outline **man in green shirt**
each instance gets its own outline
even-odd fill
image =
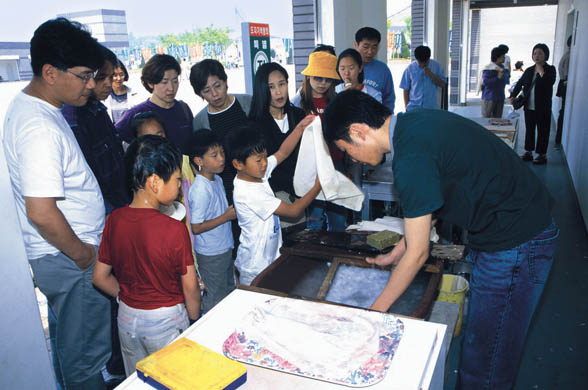
[[[384,106],[361,92],[347,91],[338,95],[324,111],[323,120],[325,138],[358,162],[377,165],[386,153],[391,153],[394,182],[405,221],[405,236],[391,252],[365,260],[380,265],[397,264],[386,286],[370,309],[386,311],[408,287],[429,256],[429,236],[432,220],[437,217],[468,230],[469,261],[473,264],[470,282],[471,296],[462,352],[460,379],[461,389],[512,388],[528,327],[551,267],[558,230],[551,216],[553,200],[538,178],[503,141],[473,121],[445,111],[421,109],[395,116]]]

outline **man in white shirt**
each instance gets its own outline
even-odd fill
[[[97,41],[78,24],[59,17],[44,23],[35,32],[31,42],[31,62],[34,78],[12,101],[7,111],[2,141],[11,180],[27,254],[37,286],[46,295],[50,312],[56,319],[55,331],[52,329],[54,367],[58,385],[67,389],[104,389],[101,371],[110,354],[110,302],[92,286],[92,273],[104,224],[104,203],[97,180],[86,162],[75,137],[60,111],[63,104],[78,106],[85,105],[95,85],[95,72],[103,62]]]

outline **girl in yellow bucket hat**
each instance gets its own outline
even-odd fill
[[[304,110],[308,114],[315,114],[321,115],[328,103],[334,98],[335,94],[334,86],[340,79],[336,69],[337,57],[329,52],[323,51],[318,51],[310,54],[308,65],[301,73],[305,76],[302,84],[302,88],[292,101],[294,105]]]
[[[313,114],[321,116],[328,103],[335,97],[335,85],[339,83],[340,79],[336,69],[337,57],[329,51],[316,51],[310,54],[308,66],[300,73],[305,76],[301,89],[292,101],[293,104],[301,108],[308,114]],[[324,201],[314,200],[307,210],[307,229],[314,230],[344,231],[347,225],[347,209]],[[335,147],[331,146],[329,150],[336,169],[345,172],[345,163],[344,154]]]

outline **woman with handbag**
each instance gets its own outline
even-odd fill
[[[525,152],[522,156],[523,161],[533,161],[534,164],[543,165],[547,163],[546,154],[549,141],[549,137],[551,122],[551,107],[552,103],[553,87],[556,77],[556,70],[554,66],[550,65],[546,62],[549,58],[549,50],[546,44],[540,43],[533,46],[532,58],[535,65],[527,68],[512,92],[509,99],[510,103],[516,108],[515,103],[520,102],[521,98],[516,98],[522,90],[524,96],[523,102],[525,117],[526,132],[525,137]],[[535,128],[537,128],[537,142],[535,142]],[[533,151],[537,152],[537,156],[533,160]]]

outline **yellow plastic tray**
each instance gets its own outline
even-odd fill
[[[246,381],[246,367],[241,363],[230,359],[196,343],[185,338],[181,338],[138,362],[136,367],[138,375],[141,379],[157,389],[189,390],[200,389],[204,390],[213,389],[225,389],[229,390],[236,389]]]

